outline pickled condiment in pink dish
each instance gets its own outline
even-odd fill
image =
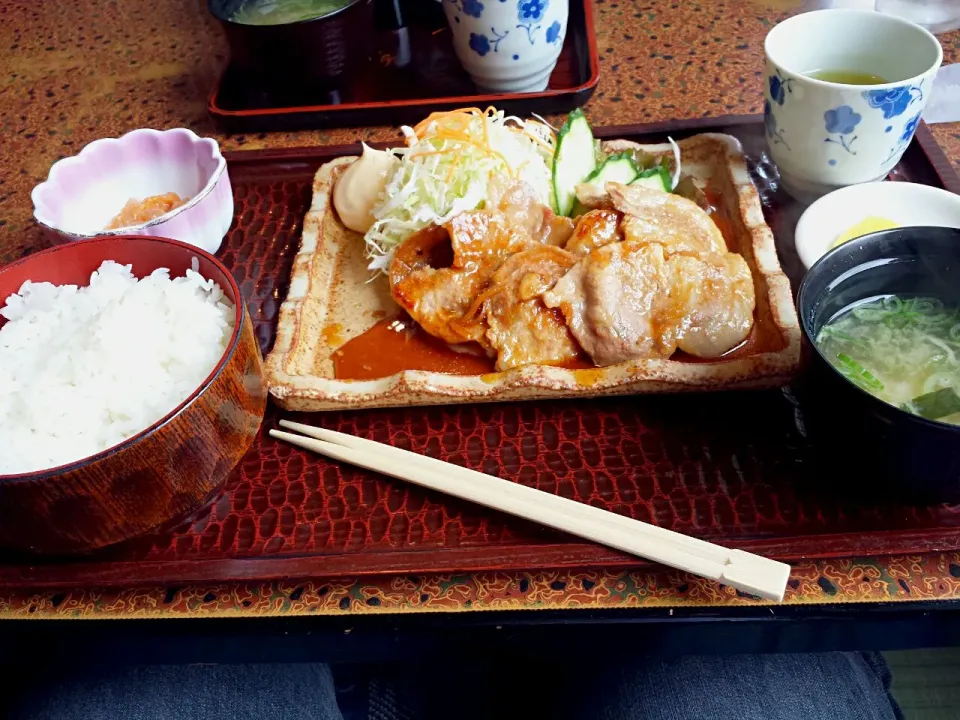
[[[215,140],[200,137],[190,130],[180,128],[168,130],[138,129],[119,137],[97,140],[83,148],[79,154],[60,160],[52,166],[46,181],[36,186],[32,193],[35,217],[55,243],[87,239],[98,236],[136,233],[140,235],[167,237],[191,244],[213,254],[218,250],[231,224],[233,215],[233,196],[225,161]],[[143,223],[118,227],[113,221],[130,202],[145,203],[158,196],[175,196],[184,201],[168,211]]]

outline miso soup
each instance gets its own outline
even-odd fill
[[[239,7],[229,18],[233,22],[249,25],[276,25],[287,24],[314,19],[333,12],[349,4],[350,0],[244,0]]]
[[[856,305],[829,321],[818,334],[816,343],[821,353],[847,379],[878,398],[922,417],[953,424],[960,424],[960,310],[949,308],[936,298],[891,295]]]

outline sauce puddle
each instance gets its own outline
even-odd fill
[[[346,343],[332,354],[335,378],[345,380],[366,380],[387,377],[405,370],[416,370],[466,376],[481,375],[486,382],[495,382],[501,373],[495,370],[495,358],[487,357],[479,345],[465,345],[462,351],[455,350],[443,341],[428,334],[408,316],[403,314],[381,320],[370,329]],[[598,369],[585,355],[561,366],[567,369],[592,372]]]
[[[732,241],[735,236],[732,220],[727,213],[719,194],[708,188],[704,193],[710,206],[710,216],[714,223],[720,231],[730,252],[738,252],[738,249]]]
[[[349,341],[332,354],[336,379],[366,380],[388,377],[404,370],[418,370],[459,375],[483,375],[494,372],[494,359],[486,356],[478,345],[468,349],[476,354],[456,351],[443,341],[428,334],[405,314],[381,320],[370,329]]]

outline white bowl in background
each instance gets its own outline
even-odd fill
[[[189,129],[180,128],[168,130],[138,129],[117,138],[100,139],[84,147],[77,155],[60,160],[51,167],[47,180],[34,188],[31,195],[36,220],[47,229],[55,242],[82,240],[97,236],[134,234],[165,237],[188,243],[214,254],[218,250],[231,224],[233,215],[233,195],[225,161],[215,140],[198,136]],[[138,200],[171,192],[190,199],[185,204],[147,223],[108,230],[104,229],[130,199]]]
[[[939,188],[920,184],[896,181],[887,181],[854,185],[831,192],[810,205],[798,221],[795,232],[796,251],[807,270],[829,250],[839,236],[870,217],[882,218],[902,226],[936,226],[960,228],[960,196]]]

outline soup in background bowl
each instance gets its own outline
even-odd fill
[[[267,2],[263,0],[208,0],[208,10],[223,26],[231,52],[231,62],[256,85],[278,89],[283,92],[328,92],[342,88],[369,62],[375,33],[372,0],[304,0],[294,3]]]
[[[960,230],[934,227],[906,227],[878,232],[850,241],[827,253],[810,269],[799,289],[798,308],[804,333],[813,346],[814,367],[805,379],[809,429],[831,465],[841,477],[867,490],[890,491],[922,501],[960,500],[960,429],[951,402],[958,371],[956,365],[960,328]]]
[[[279,25],[312,20],[334,12],[350,4],[351,0],[242,0],[228,19],[233,22],[251,25]]]

